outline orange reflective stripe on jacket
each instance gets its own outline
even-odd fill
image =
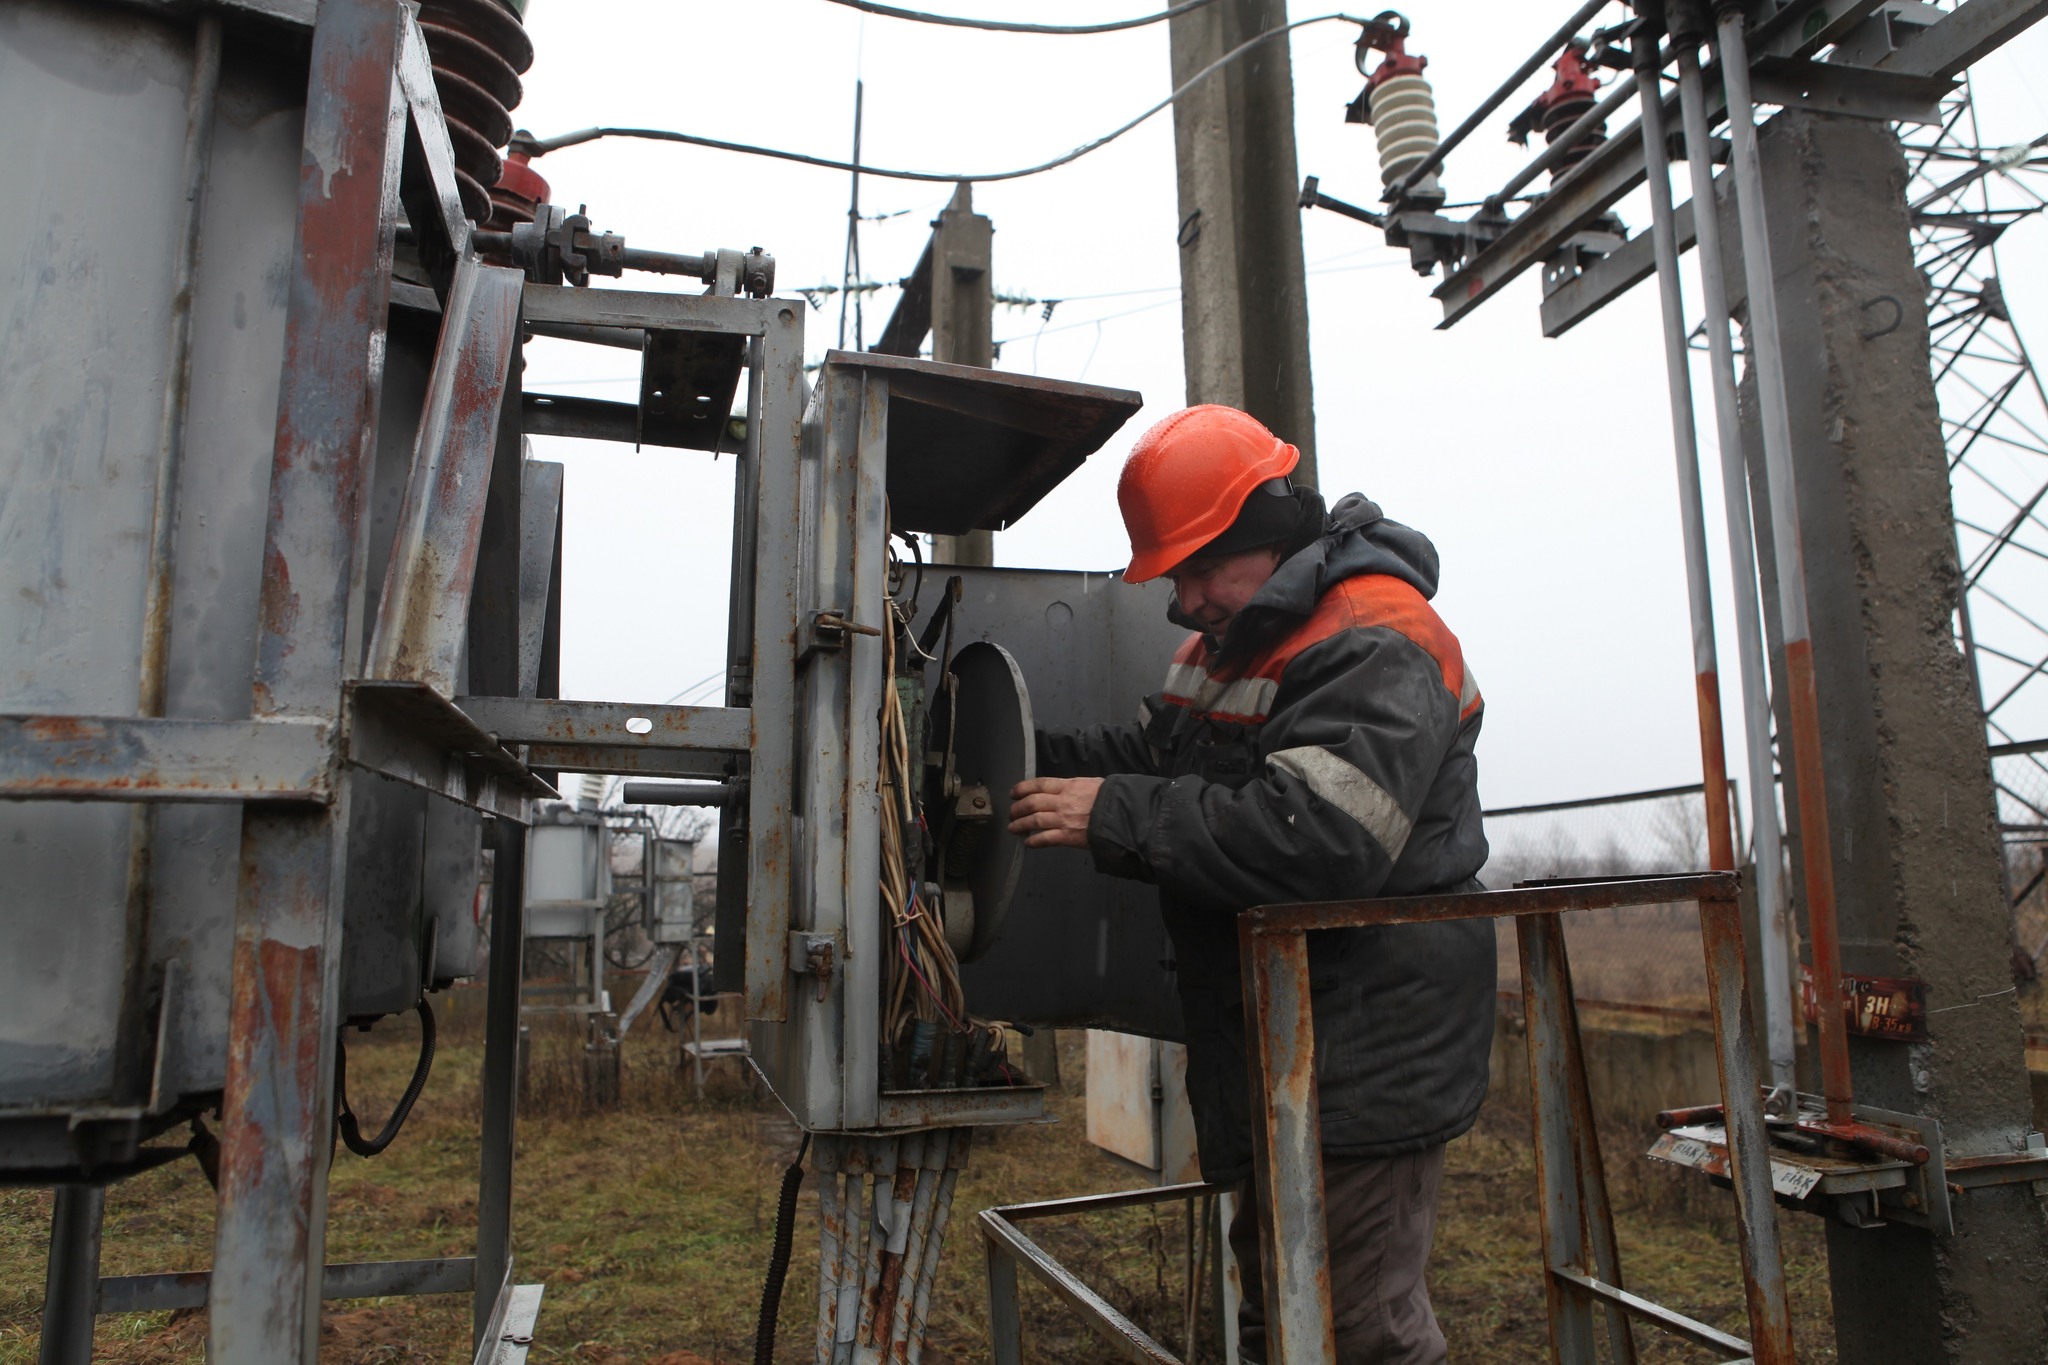
[[[1178,650],[1168,670],[1164,699],[1187,707],[1204,718],[1256,725],[1266,718],[1287,665],[1306,650],[1351,628],[1391,628],[1423,649],[1437,663],[1446,689],[1459,701],[1461,721],[1468,719],[1484,704],[1477,685],[1464,664],[1461,645],[1421,593],[1409,583],[1392,575],[1368,574],[1344,580],[1324,593],[1315,611],[1288,634],[1262,650],[1241,667],[1212,671],[1213,659],[1202,634],[1191,635]]]

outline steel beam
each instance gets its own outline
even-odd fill
[[[800,309],[803,304],[788,300],[663,293],[528,284],[525,289],[525,320],[533,324],[566,324],[614,328],[672,329],[745,336],[767,335],[783,324],[780,315]]]
[[[332,720],[359,647],[365,492],[376,446],[391,265],[407,110],[395,73],[409,16],[398,0],[324,0],[313,35],[301,159],[298,213],[264,551],[252,716]],[[317,1358],[326,1186],[332,1137],[333,1039],[338,1022],[338,963],[348,791],[343,783],[330,806],[309,811],[245,808],[234,937],[209,1350],[216,1365],[308,1365]]]
[[[1327,1226],[1324,1215],[1324,1184],[1307,939],[1300,933],[1263,934],[1251,913],[1240,917],[1254,1160],[1268,1361],[1273,1365],[1309,1365],[1336,1360]]]
[[[529,817],[529,801],[554,797],[556,791],[482,730],[463,711],[424,683],[360,681],[347,684],[347,757],[351,763],[476,809],[524,823]]]
[[[753,719],[748,709],[504,697],[458,697],[455,704],[482,730],[490,733],[500,744],[569,745],[636,750],[680,750],[724,754],[748,752]]]
[[[0,799],[38,799],[204,802],[284,801],[325,803],[333,797],[332,751],[337,727],[330,721],[308,717],[219,722],[166,718],[18,715],[0,717]]]
[[[481,1104],[481,1127],[473,1337],[473,1352],[481,1359],[502,1319],[513,1266],[511,1224],[519,1065],[520,1003],[525,935],[525,878],[526,830],[508,821],[496,821],[490,904],[490,939]]]
[[[469,617],[507,376],[518,339],[518,317],[524,278],[517,270],[482,265],[473,255],[463,255],[457,266],[428,387],[369,654],[369,677],[425,683],[447,697],[456,693],[468,637]]]
[[[751,490],[756,538],[749,668],[751,783],[747,854],[746,1018],[781,1021],[788,1015],[789,977],[786,932],[793,922],[791,893],[795,752],[791,718],[796,715],[796,675],[802,612],[800,538],[816,532],[801,523],[800,447],[804,405],[802,304],[772,299],[760,304],[766,328],[760,347],[759,405],[749,427],[757,454]]]
[[[1951,78],[2048,15],[2048,0],[1966,0],[1879,63],[1881,69]]]

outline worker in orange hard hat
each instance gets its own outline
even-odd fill
[[[1240,1333],[1245,1359],[1263,1360],[1265,1332],[1251,1168],[1251,1116],[1235,915],[1254,905],[1475,890],[1486,852],[1473,756],[1484,705],[1458,642],[1432,608],[1439,563],[1432,543],[1356,493],[1330,507],[1291,478],[1300,454],[1243,411],[1207,404],[1171,414],[1140,437],[1125,465],[1117,494],[1133,548],[1127,581],[1171,580],[1171,617],[1192,631],[1133,726],[1039,734],[1038,773],[1014,790],[1011,828],[1034,846],[1088,848],[1099,872],[1155,883],[1174,948],[1188,1047],[1187,1081],[1205,1179],[1244,1186],[1229,1240],[1245,1271]],[[1318,932],[1309,942],[1333,1305],[1339,1362],[1439,1362],[1446,1352],[1424,1282],[1446,1142],[1469,1129],[1485,1096],[1494,1011],[1495,943],[1489,923],[1467,920]]]

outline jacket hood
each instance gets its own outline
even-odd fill
[[[1231,623],[1223,640],[1210,643],[1226,655],[1252,650],[1276,632],[1311,614],[1324,593],[1340,582],[1363,575],[1382,574],[1397,577],[1413,586],[1426,599],[1434,597],[1439,581],[1439,558],[1433,543],[1419,531],[1386,518],[1377,503],[1357,492],[1343,496],[1329,511],[1322,537],[1278,565],[1273,575]],[[1174,623],[1199,632],[1202,627],[1179,613],[1176,599],[1170,599],[1168,613]]]

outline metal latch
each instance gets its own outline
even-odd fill
[[[813,613],[807,650],[835,650],[843,648],[847,644],[849,636],[855,634],[881,638],[881,628],[858,623],[850,619],[850,610],[834,610]]]
[[[815,1001],[824,1002],[839,958],[838,935],[798,930],[789,934],[791,970],[798,974],[807,974],[816,977]]]

